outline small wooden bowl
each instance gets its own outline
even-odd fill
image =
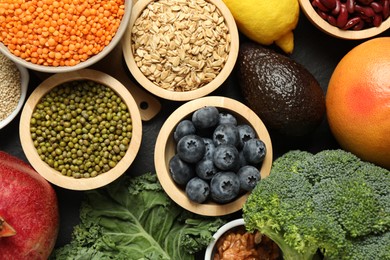
[[[378,27],[373,27],[362,30],[342,30],[337,27],[330,24],[322,18],[321,18],[312,5],[310,0],[299,0],[300,5],[302,10],[306,16],[317,28],[326,33],[337,38],[351,40],[357,40],[364,39],[376,36],[382,33],[390,28],[390,20],[389,18],[382,22],[382,24]]]
[[[9,50],[4,44],[0,42],[0,52],[1,52],[16,63],[29,69],[36,71],[48,73],[60,73],[74,71],[85,68],[89,67],[99,61],[111,52],[120,41],[124,34],[129,22],[132,10],[132,0],[125,0],[125,4],[124,13],[122,20],[114,36],[108,45],[104,47],[102,51],[84,61],[77,64],[73,66],[48,66],[36,64],[25,60],[13,54]]]
[[[4,128],[6,126],[15,118],[22,108],[24,104],[26,98],[29,81],[30,76],[28,70],[22,66],[18,64],[16,64],[17,67],[20,73],[21,85],[21,95],[18,103],[15,109],[8,117],[1,121],[0,122],[0,129]]]
[[[135,62],[133,53],[131,47],[131,31],[136,20],[148,4],[155,0],[139,0],[134,6],[129,25],[122,40],[122,47],[125,61],[129,70],[140,85],[153,94],[159,97],[170,100],[181,101],[187,101],[208,95],[219,87],[228,77],[233,69],[234,66],[237,59],[239,47],[239,37],[237,27],[234,18],[227,7],[222,0],[209,0],[209,2],[215,5],[220,11],[222,15],[223,15],[231,37],[231,43],[229,56],[223,68],[216,77],[209,83],[201,87],[194,90],[181,92],[177,91],[166,90],[150,81],[141,71]]]
[[[51,183],[64,188],[72,190],[89,190],[101,187],[112,182],[122,175],[129,167],[135,158],[140,147],[142,135],[142,124],[139,109],[134,99],[124,85],[114,78],[102,72],[88,69],[59,74],[55,74],[44,81],[35,89],[26,102],[21,115],[20,126],[19,131],[22,148],[27,158],[35,170]],[[51,167],[40,158],[36,149],[34,146],[30,131],[30,122],[35,107],[44,95],[54,88],[64,83],[78,80],[90,80],[104,85],[113,89],[122,99],[125,103],[130,113],[132,121],[132,137],[128,148],[125,154],[115,167],[106,172],[95,177],[85,178],[75,178],[63,175]]]
[[[219,204],[212,202],[207,202],[202,204],[191,202],[185,193],[185,191],[174,182],[169,171],[169,161],[176,153],[176,143],[173,138],[174,131],[178,123],[182,120],[189,117],[197,110],[206,106],[214,106],[220,110],[229,112],[237,118],[238,123],[243,123],[248,124],[253,127],[256,132],[258,137],[265,143],[267,151],[265,158],[260,169],[261,178],[268,176],[271,168],[273,154],[271,140],[268,132],[265,126],[258,116],[249,108],[238,101],[225,97],[213,96],[209,96],[187,102],[174,111],[167,119],[161,129],[157,138],[155,149],[155,166],[158,178],[165,191],[172,200],[182,207],[190,211],[201,215],[212,216],[220,216],[232,213],[241,209],[249,193],[245,193],[232,202],[225,204]]]

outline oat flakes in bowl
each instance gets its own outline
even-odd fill
[[[230,74],[237,59],[239,40],[238,32],[234,19],[225,4],[220,0],[156,0],[140,0],[134,7],[129,26],[123,39],[123,52],[126,63],[130,71],[135,78],[145,89],[159,97],[172,100],[183,101],[194,99],[207,95],[218,88]]]

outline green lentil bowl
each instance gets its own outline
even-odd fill
[[[142,124],[139,109],[129,90],[116,79],[105,73],[89,69],[84,69],[79,71],[55,74],[44,81],[35,89],[26,102],[22,112],[19,129],[22,148],[32,167],[47,180],[53,184],[70,190],[89,190],[98,188],[110,183],[125,173],[137,155],[141,143],[142,133]]]

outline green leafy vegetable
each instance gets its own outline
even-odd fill
[[[137,177],[130,178],[126,176],[103,189],[86,192],[86,199],[82,205],[80,213],[80,224],[74,228],[72,241],[67,245],[54,251],[52,259],[149,259],[155,260],[164,259],[185,260],[194,258],[193,254],[205,248],[212,241],[212,236],[225,221],[220,218],[210,218],[193,214],[183,209],[177,205],[166,195],[154,174],[148,173]]]

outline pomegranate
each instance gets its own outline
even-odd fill
[[[57,197],[53,187],[28,164],[20,159],[1,151],[0,152],[0,260],[17,259],[17,260],[30,259],[47,259],[54,248],[58,233],[59,225],[59,215]]]

